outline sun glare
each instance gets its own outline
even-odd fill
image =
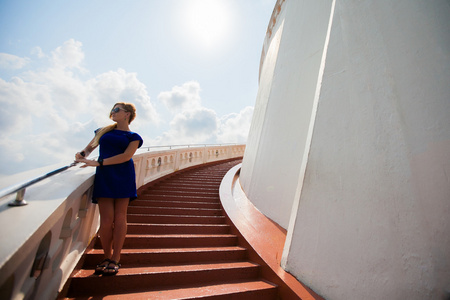
[[[226,40],[230,34],[231,18],[229,5],[226,0],[193,0],[188,2],[188,4],[184,12],[186,19],[186,31],[192,42],[197,43],[206,50],[210,50],[221,43],[219,42]]]

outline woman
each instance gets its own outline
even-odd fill
[[[100,220],[99,234],[104,254],[104,260],[98,264],[95,270],[95,274],[114,275],[118,273],[120,266],[119,261],[127,230],[127,209],[129,202],[137,198],[134,165],[132,157],[143,142],[142,138],[136,133],[130,131],[129,124],[135,119],[136,111],[134,104],[121,102],[115,104],[110,113],[110,118],[116,123],[97,130],[96,135],[83,151],[76,153],[74,161],[84,163],[82,167],[95,166],[96,170],[92,202],[99,204]],[[99,156],[98,160],[89,160],[85,158],[100,144]]]

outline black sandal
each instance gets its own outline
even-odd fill
[[[107,267],[103,270],[103,276],[112,276],[117,274],[121,265],[120,263],[116,262],[117,261],[110,260],[110,262]],[[110,271],[111,269],[112,271],[112,272]]]
[[[103,274],[104,270],[110,265],[108,264],[112,262],[111,261],[110,259],[104,259],[103,261],[98,264],[97,265],[94,274],[98,275]]]

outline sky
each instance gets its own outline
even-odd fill
[[[131,130],[141,135],[146,146],[192,144],[245,143],[249,130],[258,88],[259,65],[264,38],[276,0],[76,0],[0,0],[0,177],[62,162],[71,162],[76,152],[82,150],[92,138],[95,129],[112,123],[108,113],[116,102],[133,102],[137,108],[137,118],[130,125]]]

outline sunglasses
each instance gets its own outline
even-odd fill
[[[120,107],[116,107],[112,109],[111,112],[112,113],[117,113],[121,110],[126,111],[124,112],[129,112],[127,110]]]

